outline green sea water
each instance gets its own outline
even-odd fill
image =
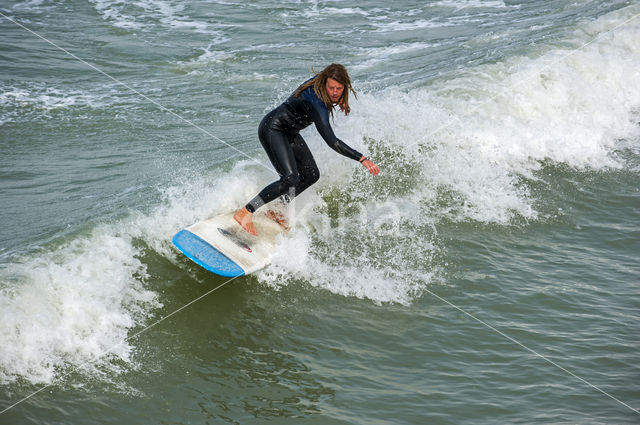
[[[266,2],[141,0],[43,1],[0,2],[0,424],[504,424],[608,424],[639,423],[640,399],[640,7],[633,1],[305,1]],[[277,177],[256,137],[261,116],[284,100],[297,85],[331,62],[343,63],[349,70],[358,94],[348,118],[337,113],[332,126],[340,139],[373,158],[383,171],[377,178],[327,147],[312,127],[303,132],[320,168],[321,180],[297,199],[290,212],[296,226],[277,246],[271,266],[256,274],[231,280],[210,274],[179,254],[170,239],[181,228],[207,217],[239,207]]]

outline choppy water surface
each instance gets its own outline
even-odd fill
[[[284,1],[70,1],[0,3],[0,391],[0,423],[315,423],[319,424],[526,423],[637,423],[640,416],[640,324],[640,8],[633,1],[509,1],[449,0],[422,2]],[[312,128],[303,132],[320,166],[321,181],[295,202],[295,229],[279,245],[272,265],[258,274],[234,280],[186,307],[188,303],[227,282],[193,265],[170,245],[173,233],[197,220],[241,206],[275,176],[256,138],[259,119],[316,70],[333,61],[349,68],[358,94],[349,117],[335,116],[334,129],[342,140],[371,156],[384,171],[377,179],[328,148]]]

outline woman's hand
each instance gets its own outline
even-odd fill
[[[363,156],[360,160],[361,164],[366,167],[369,172],[374,176],[379,174],[380,173],[380,169],[377,165],[367,158]]]

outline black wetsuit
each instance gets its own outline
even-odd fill
[[[281,178],[267,186],[253,199],[245,207],[252,213],[261,206],[279,197],[284,195],[284,199],[297,196],[319,179],[319,171],[312,155],[306,143],[299,132],[313,123],[320,134],[327,144],[338,153],[355,160],[359,160],[363,155],[351,148],[335,136],[329,121],[329,110],[311,86],[303,91],[297,98],[293,94],[282,104],[267,114],[260,123],[258,132],[260,141],[274,167]]]

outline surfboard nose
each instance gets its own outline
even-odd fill
[[[190,231],[183,229],[173,236],[172,242],[183,254],[202,267],[221,276],[230,277],[242,276],[246,273],[242,268],[214,247]]]

